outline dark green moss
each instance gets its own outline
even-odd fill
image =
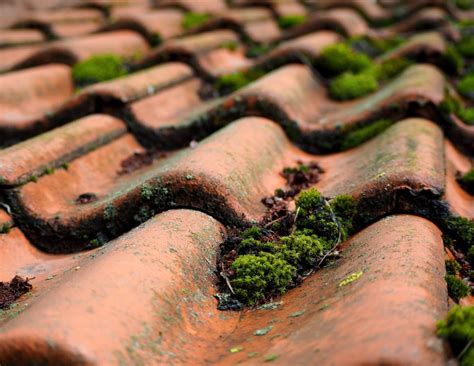
[[[353,231],[353,222],[354,218],[357,213],[357,206],[354,198],[350,195],[342,194],[337,196],[329,202],[332,209],[334,213],[338,219],[341,225],[346,237]]]
[[[218,90],[220,94],[227,94],[235,91],[245,86],[266,74],[264,71],[256,68],[252,68],[247,71],[243,72],[236,72],[226,75],[219,77],[215,84],[216,89]]]
[[[462,108],[458,110],[457,114],[460,119],[464,122],[469,125],[474,125],[474,108],[466,108],[462,107]]]
[[[461,39],[461,40],[457,45],[457,49],[462,56],[467,57],[474,57],[474,36],[466,36]]]
[[[375,70],[377,79],[380,81],[388,80],[396,76],[413,63],[406,58],[400,57],[398,58],[392,58],[384,61],[376,66]]]
[[[464,61],[461,55],[455,47],[451,46],[447,48],[445,53],[440,57],[439,64],[442,69],[451,74],[457,75],[461,73],[464,67]]]
[[[353,147],[358,146],[364,142],[376,136],[393,124],[393,122],[385,119],[381,119],[374,122],[364,127],[350,132],[343,138],[341,146],[342,149],[348,149]]]
[[[455,247],[465,252],[474,245],[474,221],[468,219],[464,217],[453,217],[446,220],[445,225],[445,232],[451,239]]]
[[[468,10],[473,8],[473,4],[472,0],[455,0],[455,5],[460,9],[464,10]]]
[[[448,293],[451,298],[457,302],[462,298],[466,296],[470,295],[470,287],[461,279],[455,275],[451,275],[449,274],[445,277],[448,289]]]
[[[75,64],[72,71],[75,82],[80,85],[110,80],[127,74],[127,70],[125,66],[124,61],[119,55],[106,54],[108,55],[97,55]]]
[[[252,58],[256,58],[264,55],[270,52],[274,47],[273,45],[269,44],[261,44],[253,43],[248,46],[245,53],[247,57]]]
[[[204,24],[210,19],[210,15],[206,13],[191,12],[187,12],[183,17],[182,22],[182,28],[185,30],[189,30],[196,27],[200,26]]]
[[[453,351],[454,356],[459,359],[460,366],[472,366],[474,363],[474,346],[473,342],[474,336],[474,307],[470,306],[462,307],[456,304],[448,313],[445,319],[438,322],[437,325],[437,334],[448,341]]]
[[[246,254],[250,254],[259,255],[260,252],[275,253],[277,248],[275,243],[271,242],[264,242],[251,237],[248,237],[240,242],[237,246],[237,251],[239,255]]]
[[[467,190],[474,193],[474,168],[473,168],[465,174],[464,175],[462,178],[462,182],[466,189]]]
[[[0,234],[8,234],[10,231],[12,227],[10,223],[5,223],[7,224],[0,225]]]
[[[224,42],[221,44],[221,48],[223,48],[227,49],[231,51],[235,51],[236,50],[238,46],[238,42],[234,40],[231,40]]]
[[[241,237],[245,239],[249,238],[258,239],[262,236],[262,230],[257,226],[251,226],[253,227],[246,229],[243,233],[242,231]]]
[[[474,245],[472,246],[471,246],[467,252],[467,259],[471,265],[472,266],[474,266]]]
[[[337,75],[346,72],[358,73],[372,66],[372,62],[367,55],[356,52],[344,43],[339,43],[325,47],[321,52],[320,56],[316,62],[316,65],[325,73],[332,75]]]
[[[450,259],[445,261],[446,273],[449,275],[457,275],[459,272],[461,268],[461,266],[457,261],[453,259]]]
[[[356,36],[348,39],[346,42],[351,48],[358,52],[364,53],[370,57],[376,57],[397,47],[404,43],[405,41],[404,39],[398,36],[394,37],[382,38],[376,38],[364,36]]]
[[[337,100],[348,100],[360,97],[368,94],[377,90],[378,86],[377,80],[373,72],[362,72],[354,75],[352,72],[347,72],[333,79],[330,85],[330,93],[331,97]]]
[[[465,123],[470,125],[474,125],[474,108],[467,108],[463,107],[459,101],[453,97],[451,95],[448,91],[445,95],[445,99],[440,103],[439,108],[442,114],[448,119],[451,113],[456,115]]]
[[[237,296],[249,305],[253,305],[264,299],[270,294],[283,294],[292,281],[297,269],[286,262],[286,261],[270,253],[260,253],[258,256],[254,255],[243,255],[238,257],[232,264],[232,268],[235,272],[235,275],[231,282],[233,288]]]
[[[278,18],[278,24],[281,29],[287,29],[297,25],[303,24],[306,21],[307,17],[306,15],[300,15],[294,14],[296,15],[288,15],[282,16]]]
[[[457,86],[460,93],[464,96],[471,99],[474,99],[474,73],[471,73],[462,78],[459,82]]]

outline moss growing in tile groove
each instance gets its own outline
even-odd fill
[[[215,87],[221,95],[229,94],[243,87],[265,75],[264,71],[257,68],[253,68],[246,71],[236,72],[229,74],[221,76],[217,79],[215,83]]]
[[[307,20],[307,16],[305,15],[301,15],[295,14],[293,15],[285,15],[278,18],[278,24],[281,29],[286,29],[302,24]]]
[[[451,275],[449,274],[445,277],[448,289],[448,293],[451,298],[457,302],[462,298],[467,296],[471,294],[470,288],[464,281],[455,275]]]
[[[472,0],[454,0],[456,7],[460,8],[458,9],[467,10],[472,9],[474,5],[473,4]]]
[[[231,286],[238,299],[248,305],[252,306],[274,295],[281,294],[294,284],[307,273],[317,267],[334,246],[347,237],[352,228],[352,221],[356,212],[356,206],[352,197],[347,195],[338,196],[327,202],[316,189],[312,188],[301,192],[296,201],[296,213],[294,217],[293,229],[281,236],[266,228],[266,225],[255,226],[245,230],[240,236],[235,246],[235,257],[230,257],[233,262],[229,274]]]
[[[472,306],[461,307],[457,304],[449,311],[445,319],[438,322],[437,325],[437,334],[448,341],[456,358],[458,358],[460,366],[472,366],[474,363],[474,346],[473,342],[474,338],[474,307]]]
[[[361,128],[351,131],[344,136],[341,144],[341,148],[343,150],[358,146],[364,142],[376,136],[393,124],[393,121],[385,119],[380,119]]]
[[[474,194],[474,168],[471,168],[468,172],[463,175],[460,182],[464,189],[471,194]]]
[[[105,54],[93,56],[83,61],[77,63],[73,66],[72,73],[76,86],[82,87],[88,84],[110,80],[126,75],[128,71],[123,58],[117,55],[111,54]]]
[[[451,74],[457,75],[461,73],[464,67],[464,61],[462,57],[456,48],[452,46],[449,46],[439,60],[439,65],[442,69]]]
[[[459,82],[457,86],[460,93],[465,97],[470,99],[474,99],[474,72],[463,77]]]
[[[358,73],[368,68],[372,67],[373,63],[367,55],[356,52],[344,43],[337,43],[339,44],[330,45],[324,48],[315,63],[318,68],[325,74],[332,75],[332,76],[347,72]]]
[[[363,72],[355,74],[351,72],[347,72],[335,78],[330,84],[330,94],[332,98],[342,101],[357,98],[368,94],[377,90],[378,88],[378,83],[375,74],[372,72]]]
[[[457,275],[459,272],[461,268],[461,265],[454,259],[450,259],[445,261],[446,273],[449,275]]]
[[[470,58],[474,57],[474,36],[470,35],[463,37],[460,42],[457,43],[456,47],[459,52],[462,56]]]
[[[190,29],[198,27],[204,24],[210,19],[210,15],[208,13],[188,12],[184,15],[184,16],[181,24],[183,29],[186,30],[190,30]]]
[[[463,107],[459,101],[453,97],[449,91],[445,91],[445,99],[440,103],[439,108],[440,112],[444,115],[444,118],[449,119],[451,113],[456,115],[458,117],[465,123],[469,125],[474,125],[474,108],[467,108]]]

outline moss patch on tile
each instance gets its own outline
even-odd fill
[[[372,66],[372,62],[367,55],[356,52],[347,45],[343,43],[339,43],[325,47],[322,51],[317,61],[316,59],[316,65],[325,75],[334,76],[346,72],[358,73]]]
[[[91,57],[74,65],[72,70],[73,78],[77,86],[81,87],[88,84],[110,80],[126,75],[128,71],[123,58],[117,55],[111,54],[105,54]]]
[[[225,95],[233,92],[245,86],[266,74],[263,70],[257,68],[253,68],[246,71],[236,72],[219,77],[215,83],[215,87],[221,95]]]
[[[193,28],[195,28],[204,24],[210,19],[210,15],[207,13],[191,12],[187,12],[183,17],[181,25],[184,30],[189,30]]]
[[[393,121],[386,119],[380,119],[361,128],[350,132],[346,134],[342,141],[341,145],[341,149],[347,149],[358,146],[364,142],[376,136],[393,124]]]
[[[471,194],[474,194],[474,168],[473,168],[463,175],[460,182],[462,186],[465,190]]]
[[[438,322],[437,325],[437,334],[448,341],[452,349],[454,355],[459,361],[459,366],[470,366],[474,364],[474,307],[470,306],[462,307],[455,305],[448,313],[445,319]]]
[[[471,294],[470,288],[464,281],[455,275],[453,275],[449,274],[445,277],[448,289],[448,293],[451,298],[457,302],[462,298],[467,296]]]
[[[302,24],[307,20],[307,16],[305,15],[301,15],[296,14],[292,15],[288,15],[282,16],[278,18],[278,24],[281,29],[286,29]]]
[[[358,73],[346,72],[335,78],[330,84],[330,94],[332,98],[342,101],[357,98],[368,94],[377,90],[378,88],[378,82],[376,76],[373,72],[366,72]]]
[[[465,97],[470,99],[474,99],[474,72],[463,77],[459,82],[457,86],[460,93]]]

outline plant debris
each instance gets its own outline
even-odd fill
[[[155,159],[161,158],[165,158],[167,156],[166,153],[152,149],[150,149],[144,152],[135,152],[130,156],[125,159],[121,162],[121,170],[116,174],[120,175],[124,175],[129,174],[145,166],[151,165]]]
[[[0,282],[0,309],[6,309],[25,293],[29,292],[32,289],[32,285],[28,282],[33,278],[28,278],[24,279],[20,276],[16,276],[9,282]]]
[[[78,204],[85,204],[97,201],[98,199],[97,195],[94,193],[88,192],[82,194],[77,197],[76,202]]]

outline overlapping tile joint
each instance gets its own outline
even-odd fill
[[[452,304],[445,281],[445,257],[453,254],[443,246],[443,222],[450,217],[474,218],[474,197],[459,184],[459,177],[473,168],[474,126],[445,111],[446,99],[452,95],[468,108],[472,100],[455,92],[459,77],[446,68],[446,53],[463,37],[458,23],[474,20],[474,10],[461,10],[454,1],[276,0],[176,0],[28,1],[2,1],[0,8],[0,282],[7,282],[17,275],[29,279],[34,288],[0,313],[0,365],[58,364],[257,364],[268,361],[278,364],[319,364],[323,365],[396,364],[441,365],[451,357],[448,347],[436,335],[436,321],[442,318]],[[277,309],[248,309],[241,312],[223,312],[216,309],[216,264],[219,248],[229,231],[260,221],[268,208],[261,202],[285,184],[281,171],[300,162],[317,161],[324,171],[316,187],[327,198],[349,193],[357,202],[359,232],[340,246],[341,259],[317,272],[276,301]],[[328,91],[330,80],[319,70],[317,61],[325,47],[349,40],[392,39],[400,35],[407,42],[374,58],[375,65],[399,58],[410,59],[410,65],[370,94],[346,101],[334,100]],[[100,55],[113,55],[126,63],[126,75],[107,81],[79,84],[74,65]],[[259,70],[255,80],[234,90],[219,90],[224,76],[243,77]],[[382,120],[390,120],[388,127],[354,143],[353,139]],[[364,276],[349,286],[338,286],[345,277],[363,269]],[[194,27],[184,25],[191,15],[205,19]],[[305,20],[287,29],[283,20]],[[464,69],[473,72],[472,58],[466,57]],[[147,201],[147,191],[159,192],[153,202]],[[267,329],[265,336],[254,335],[257,329]]]

